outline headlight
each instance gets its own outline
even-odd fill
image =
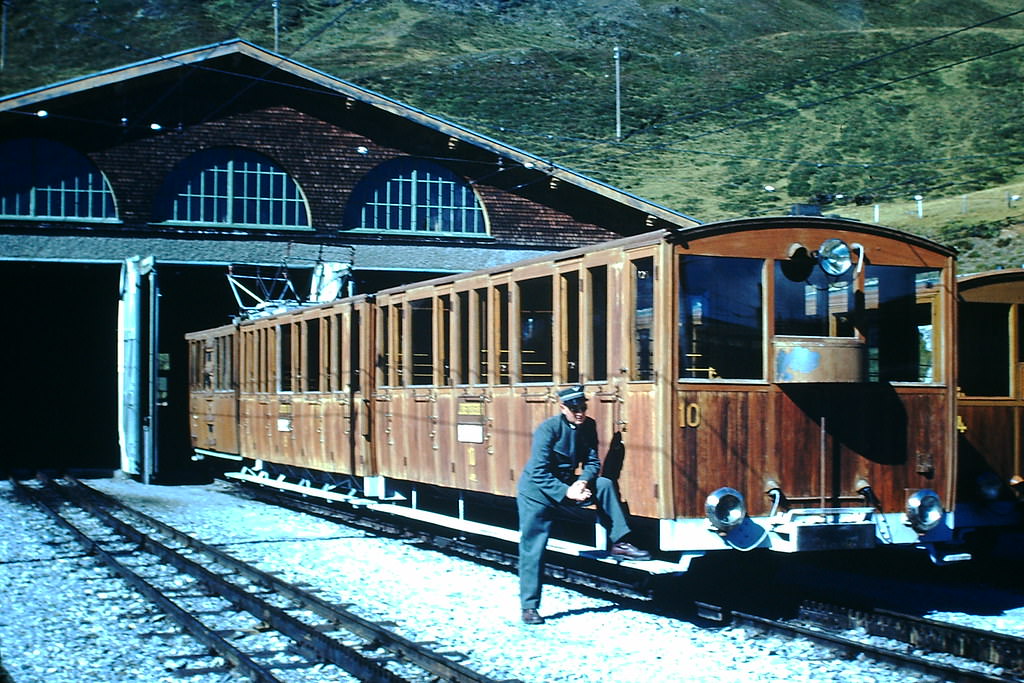
[[[840,276],[846,273],[852,266],[852,256],[849,246],[841,240],[836,238],[829,238],[822,243],[817,253],[820,267],[828,274],[834,276]]]
[[[712,493],[707,497],[705,506],[707,518],[715,528],[721,531],[728,531],[742,524],[746,516],[745,501],[743,495],[734,489],[727,487],[722,487]]]
[[[923,489],[911,494],[907,501],[906,512],[909,523],[918,533],[923,534],[935,528],[942,520],[944,516],[944,511],[938,495],[934,490]]]

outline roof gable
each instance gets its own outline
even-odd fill
[[[326,95],[339,98],[339,106],[366,106],[380,114],[391,116],[449,139],[449,146],[467,145],[479,152],[496,155],[505,164],[518,167],[521,173],[530,177],[529,183],[562,184],[646,215],[645,227],[684,227],[699,224],[696,219],[641,198],[436,116],[297,62],[240,39],[227,41],[161,56],[0,98],[0,113],[37,117],[39,111],[72,119],[83,106],[103,106],[126,98],[125,91],[149,83],[156,93],[182,82],[194,73],[230,80],[238,85],[233,96],[230,90],[214,92],[223,99],[241,98],[245,90],[260,85],[317,95]],[[108,125],[151,125],[143,121],[128,121],[110,111]],[[159,106],[154,101],[149,110]]]

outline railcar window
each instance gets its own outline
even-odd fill
[[[579,383],[580,373],[580,278],[578,272],[572,271],[563,274],[565,297],[565,308],[563,318],[564,340],[559,340],[559,348],[563,349],[562,362],[564,366],[561,373],[563,378],[570,383]]]
[[[489,315],[489,309],[486,289],[479,289],[474,292],[478,303],[477,321],[479,342],[479,372],[475,378],[471,377],[471,381],[477,383],[486,383],[488,379],[489,337],[488,333]]]
[[[348,367],[350,380],[350,388],[353,393],[361,391],[361,316],[359,310],[353,310],[350,317],[349,342],[349,351],[350,355]]]
[[[203,376],[202,389],[208,391],[213,388],[212,378],[213,380],[212,370],[214,353],[214,349],[208,347],[204,350],[203,367]]]
[[[867,266],[865,277],[863,332],[868,345],[868,377],[873,381],[930,382],[934,380],[933,333],[933,302],[940,275],[936,270],[896,266]]]
[[[776,261],[775,276],[775,335],[815,336],[839,336],[848,337],[854,335],[853,314],[855,307],[854,289],[852,285],[853,269],[839,277],[828,276],[821,268],[814,268],[809,277],[802,273],[794,276],[790,271],[791,264],[787,261]]]
[[[653,322],[654,300],[654,264],[652,256],[632,261],[633,271],[633,325],[634,365],[632,369],[631,380],[653,381],[654,353]]]
[[[222,358],[220,366],[219,390],[233,390],[236,382],[234,356],[234,338],[230,336],[226,336],[220,339],[222,346]]]
[[[486,235],[487,229],[484,211],[472,187],[451,171],[435,163],[416,159],[397,159],[382,164],[365,176],[355,188],[345,214],[345,226],[356,229],[438,233],[461,235]]]
[[[269,378],[270,348],[269,339],[270,329],[264,328],[257,331],[256,340],[257,385],[255,390],[259,393],[265,393],[269,391]]]
[[[591,332],[590,337],[592,366],[590,374],[590,378],[594,380],[607,380],[607,310],[608,306],[607,285],[607,266],[589,268],[591,305]]]
[[[681,379],[764,379],[763,359],[764,335],[762,308],[762,284],[764,264],[760,259],[684,255],[680,258],[679,323],[679,371]]]
[[[509,292],[508,285],[497,285],[495,289],[497,301],[497,312],[496,323],[498,327],[498,342],[499,346],[498,367],[498,384],[509,384],[510,380],[509,339],[508,315],[509,311]]]
[[[443,294],[439,299],[441,319],[440,340],[441,347],[439,351],[440,356],[441,386],[452,386],[452,371],[451,364],[452,358],[451,347],[452,343],[451,332],[451,318],[452,314],[451,297]]]
[[[431,299],[419,299],[410,302],[411,326],[409,332],[411,336],[412,368],[412,376],[411,383],[415,385],[424,385],[433,384],[434,353],[433,346],[433,303]]]
[[[470,383],[471,368],[470,368],[472,345],[470,338],[471,323],[470,292],[457,292],[457,298],[459,314],[458,318],[459,336],[459,356],[458,371],[455,378],[456,384],[466,384]]]
[[[542,277],[520,282],[520,332],[521,336],[520,367],[519,379],[524,382],[552,382],[553,315],[552,282],[551,277]]]
[[[306,392],[320,392],[320,364],[321,342],[321,318],[305,321],[306,329]]]
[[[293,392],[292,352],[292,331],[290,323],[280,325],[277,329],[278,337],[278,345],[277,374],[279,380],[277,390],[281,392]]]
[[[208,376],[207,383],[212,390],[221,390],[224,385],[225,356],[224,351],[224,345],[225,339],[221,337],[214,338],[214,350],[212,362],[208,367]]]
[[[85,155],[61,143],[39,138],[22,138],[0,143],[0,216],[7,218],[41,218],[114,222],[118,220],[113,193],[105,177]]]
[[[380,353],[377,359],[377,368],[379,372],[379,380],[382,385],[391,385],[392,381],[390,375],[390,351],[392,343],[389,335],[390,323],[388,313],[391,307],[387,307],[382,312],[380,319],[381,332],[380,337]]]
[[[960,389],[968,396],[1010,396],[1011,351],[1009,330],[1010,304],[969,302],[961,304],[959,311],[959,353],[958,357]]]

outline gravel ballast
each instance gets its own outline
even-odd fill
[[[814,645],[731,627],[710,629],[676,619],[646,613],[558,586],[546,585],[540,612],[548,619],[542,626],[525,626],[519,620],[517,577],[511,573],[426,550],[401,540],[376,537],[312,517],[231,495],[229,485],[221,482],[198,486],[149,486],[116,477],[85,482],[207,542],[223,545],[233,554],[293,582],[301,582],[330,601],[352,605],[366,618],[393,622],[405,638],[436,642],[441,650],[465,654],[463,664],[496,678],[538,682],[575,681],[647,682],[652,681],[847,681],[860,683],[935,680],[864,658],[845,659]],[[0,488],[0,523],[6,531],[0,541],[0,585],[4,586],[0,615],[0,643],[4,664],[16,683],[79,681],[240,681],[232,672],[189,670],[202,648],[90,557],[43,513],[18,503],[6,481]]]

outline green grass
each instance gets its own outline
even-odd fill
[[[877,202],[882,222],[957,245],[964,270],[1024,263],[1017,232],[1020,204],[1006,206],[1006,192],[1024,182],[1024,42],[1024,14],[942,38],[942,34],[1022,8],[1009,0],[864,2],[803,0],[616,0],[281,0],[280,53],[449,119],[702,220],[787,211],[790,205],[842,195],[868,203],[867,207],[825,205],[825,211],[870,218]],[[245,0],[11,0],[7,62],[0,76],[0,92],[9,93],[145,58],[237,36],[273,49],[274,34],[269,0]],[[615,140],[614,46],[621,46],[622,140]],[[907,212],[916,193],[927,197],[924,217]],[[961,213],[962,196],[968,195],[969,213]]]

